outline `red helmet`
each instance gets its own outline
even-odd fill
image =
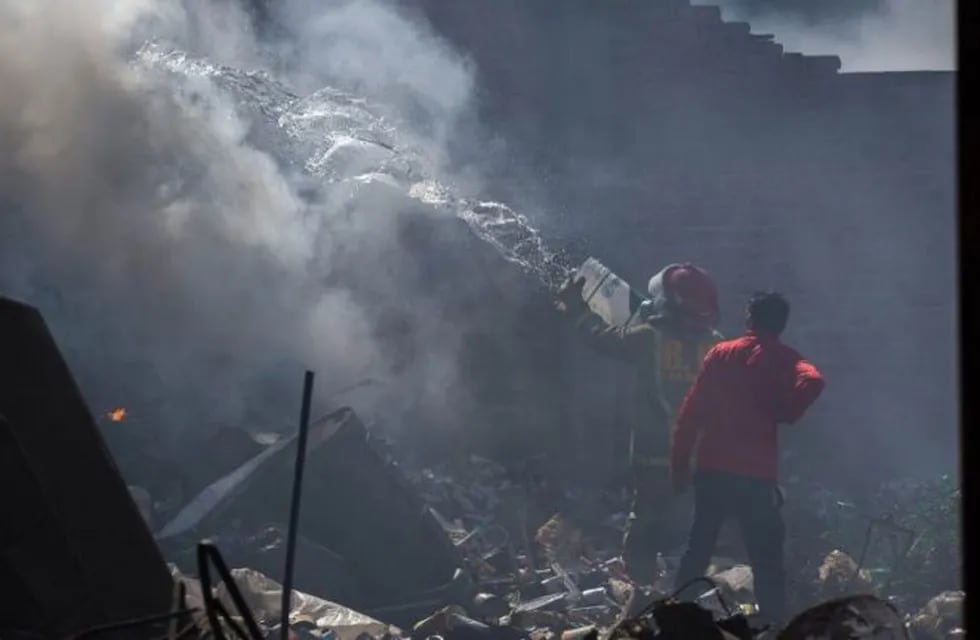
[[[698,325],[713,328],[717,325],[720,316],[717,287],[706,271],[690,263],[686,263],[669,269],[664,275],[665,291],[669,300],[678,311],[683,319]]]

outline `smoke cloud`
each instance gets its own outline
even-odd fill
[[[447,393],[453,374],[453,338],[437,318],[410,336],[415,356],[405,368],[403,353],[378,340],[376,311],[364,299],[393,301],[393,313],[405,321],[432,310],[411,302],[413,292],[396,290],[394,274],[410,267],[400,255],[397,215],[418,206],[396,192],[338,180],[311,181],[288,153],[276,151],[281,137],[218,82],[220,63],[256,72],[237,76],[237,91],[258,92],[259,81],[297,99],[328,84],[376,99],[382,124],[410,106],[398,140],[437,158],[456,117],[467,108],[472,78],[466,65],[426,30],[380,2],[287,2],[280,18],[291,37],[286,41],[258,43],[247,15],[235,1],[175,3],[167,0],[38,0],[28,3],[0,0],[0,275],[0,293],[37,305],[44,313],[95,411],[126,404],[133,419],[173,436],[218,422],[275,429],[293,422],[303,366],[317,370],[321,393],[368,376],[383,380],[398,364],[401,368],[399,388],[366,393],[385,394],[395,414],[420,394]],[[184,59],[141,48],[147,39],[208,59],[194,75],[169,73],[166,64]],[[316,166],[340,166],[328,148]],[[370,275],[356,271],[363,264],[375,265]],[[315,102],[303,113],[315,120]]]
[[[956,67],[955,48],[955,0],[846,0],[814,2],[810,0],[719,0],[727,19],[750,20],[756,33],[773,33],[788,51],[797,51],[807,54],[823,54],[840,55],[844,72],[923,70],[950,70]]]

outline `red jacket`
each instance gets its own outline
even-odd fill
[[[719,343],[707,353],[697,377],[680,406],[671,442],[671,464],[676,477],[689,474],[691,455],[697,449],[697,468],[776,480],[778,472],[778,443],[777,424],[797,421],[824,389],[824,381],[818,370],[793,349],[783,344],[775,337],[757,335],[750,331],[741,337]]]

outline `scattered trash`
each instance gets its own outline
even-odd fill
[[[469,618],[461,607],[446,607],[416,624],[412,632],[412,637],[430,638],[436,635],[447,640],[487,640],[491,639],[510,640],[526,637],[525,633],[515,627],[505,626],[491,626]]]
[[[581,562],[582,558],[592,557],[593,553],[581,530],[572,525],[561,513],[555,515],[539,528],[535,540],[540,545],[545,556],[550,563],[565,564],[571,564]]]
[[[478,593],[473,599],[473,614],[482,619],[498,620],[510,613],[511,607],[504,598],[490,593]]]
[[[910,638],[905,622],[895,608],[885,601],[871,595],[859,595],[832,600],[808,609],[794,617],[779,635],[779,640],[815,640],[819,638],[850,639],[872,638],[883,640],[892,638],[906,640]]]
[[[531,498],[507,468],[476,456],[465,469],[402,471],[419,499],[419,508],[461,563],[449,583],[406,593],[408,597],[371,607],[351,606],[356,599],[349,585],[364,587],[365,567],[315,540],[298,538],[297,588],[291,600],[289,637],[296,639],[371,640],[405,637],[396,625],[412,628],[411,637],[450,640],[614,640],[637,638],[705,637],[731,639],[763,637],[755,598],[752,568],[735,558],[713,557],[708,572],[711,579],[700,591],[684,592],[687,602],[670,595],[680,551],[658,557],[659,574],[653,585],[638,585],[626,573],[618,546],[595,544],[601,537],[561,510],[549,516],[524,506]],[[829,548],[811,568],[809,599],[829,600],[798,615],[782,632],[770,628],[766,637],[795,638],[838,637],[908,638],[909,628],[926,640],[962,637],[962,592],[946,591],[930,600],[918,613],[903,620],[891,602],[876,598],[875,569],[864,567],[842,548]],[[251,512],[226,508],[269,480],[275,457],[292,443],[288,436],[263,445],[261,452],[207,488],[172,520],[164,544],[201,530],[202,523],[227,523],[218,539],[244,568],[230,570],[246,606],[267,638],[279,635],[282,586],[265,574],[279,571],[285,536],[281,525],[243,526],[242,514]],[[187,578],[172,566],[172,575],[186,588],[185,602],[197,625],[207,627],[207,601],[196,578]],[[328,458],[331,436],[315,436],[309,472],[316,478]],[[129,492],[145,518],[152,518],[152,502],[146,490],[133,485]],[[612,513],[604,519],[615,523],[621,503],[592,496],[589,500]],[[313,517],[343,536],[351,525],[316,513]],[[231,612],[234,603],[223,583],[216,588],[213,599]],[[870,535],[864,545],[851,544],[865,558],[877,560]],[[855,506],[838,500],[829,513],[857,513]],[[399,518],[362,519],[364,523],[400,522]],[[324,597],[343,593],[344,606]],[[375,570],[376,580],[383,576],[380,561]],[[302,584],[316,584],[318,588],[303,590]],[[887,530],[902,533],[901,525]],[[334,580],[318,580],[321,573]],[[314,526],[314,533],[329,531]],[[507,510],[520,512],[508,518]]]
[[[655,600],[636,616],[628,617],[614,626],[608,635],[609,640],[667,640],[688,638],[695,639],[728,640],[752,640],[757,637],[757,630],[752,629],[747,618],[740,614],[731,614],[724,617],[716,617],[708,610],[693,602],[684,602],[665,597]]]
[[[848,595],[873,593],[874,589],[869,572],[865,569],[860,568],[855,560],[841,550],[834,550],[826,556],[818,571],[819,594],[822,599],[831,599]]]
[[[749,626],[757,616],[751,567],[732,558],[712,558],[707,587],[685,602],[670,592],[678,560],[676,551],[660,556],[655,584],[637,584],[625,573],[620,547],[629,499],[617,492],[549,489],[536,472],[541,456],[506,466],[476,455],[439,469],[407,470],[394,461],[350,409],[339,409],[310,424],[310,445],[304,458],[308,499],[295,537],[297,589],[290,594],[273,578],[283,567],[287,490],[293,476],[292,437],[259,438],[230,427],[219,436],[229,445],[186,495],[134,478],[128,488],[117,475],[55,347],[35,311],[0,298],[0,317],[10,325],[13,358],[4,371],[7,407],[0,419],[0,435],[46,464],[27,464],[25,455],[12,453],[7,467],[14,498],[26,517],[12,519],[18,552],[3,555],[5,573],[22,582],[11,586],[13,617],[2,624],[84,636],[149,624],[157,637],[180,637],[194,630],[228,628],[240,637],[258,638],[281,632],[283,601],[287,600],[289,637],[337,640],[391,640],[412,624],[412,637],[459,640],[617,640],[625,638],[753,638],[759,634]],[[779,638],[908,638],[910,631],[927,640],[965,638],[957,545],[959,489],[946,475],[935,482],[890,483],[868,504],[795,482],[786,509],[796,535],[788,537],[791,573],[805,577],[793,586],[798,600],[824,600],[793,618]],[[52,368],[41,404],[25,401],[38,361]],[[197,542],[214,534],[239,567],[229,570],[213,542]],[[82,425],[70,435],[76,447],[50,446],[68,436],[53,425]],[[87,501],[77,500],[77,478],[85,476]],[[193,545],[198,576],[190,577],[188,546]],[[205,562],[209,555],[218,573],[215,583]],[[148,532],[160,524],[155,543]],[[872,505],[889,505],[883,514]],[[35,581],[46,575],[51,586]]]
[[[594,626],[590,625],[574,629],[564,631],[560,636],[561,640],[598,640],[598,629]]]
[[[710,576],[712,580],[718,585],[718,589],[722,591],[723,596],[729,601],[748,604],[755,602],[753,573],[751,567],[740,564]]]
[[[305,625],[310,628],[305,631],[309,636],[312,629],[316,629],[321,635],[314,637],[325,637],[322,633],[328,631],[337,640],[355,640],[365,633],[374,638],[401,634],[400,630],[343,606],[315,596],[294,590],[291,599],[290,624]],[[231,574],[252,614],[262,629],[267,632],[278,627],[281,619],[282,586],[267,576],[251,569],[231,569]],[[176,567],[171,566],[172,575],[186,586],[188,605],[203,608],[204,601],[199,580],[182,575]],[[226,586],[222,584],[216,588],[216,597],[227,610],[233,610],[234,604]],[[303,637],[298,631],[297,637]]]
[[[932,598],[910,622],[917,638],[928,640],[944,640],[962,627],[965,595],[964,591],[946,591]]]

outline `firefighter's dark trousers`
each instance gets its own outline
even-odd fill
[[[695,512],[686,552],[682,560],[676,583],[677,589],[707,571],[721,528],[728,518],[735,518],[753,571],[755,593],[761,614],[774,621],[783,621],[785,617],[785,579],[783,554],[785,531],[780,511],[781,497],[774,482],[728,473],[699,471],[694,479]]]
[[[689,498],[675,495],[670,487],[669,470],[665,460],[660,464],[646,464],[641,460],[635,460],[632,466],[634,488],[633,519],[625,536],[623,556],[627,571],[632,578],[644,584],[653,584],[657,574],[657,553],[667,553],[683,544],[686,528],[690,520]]]

